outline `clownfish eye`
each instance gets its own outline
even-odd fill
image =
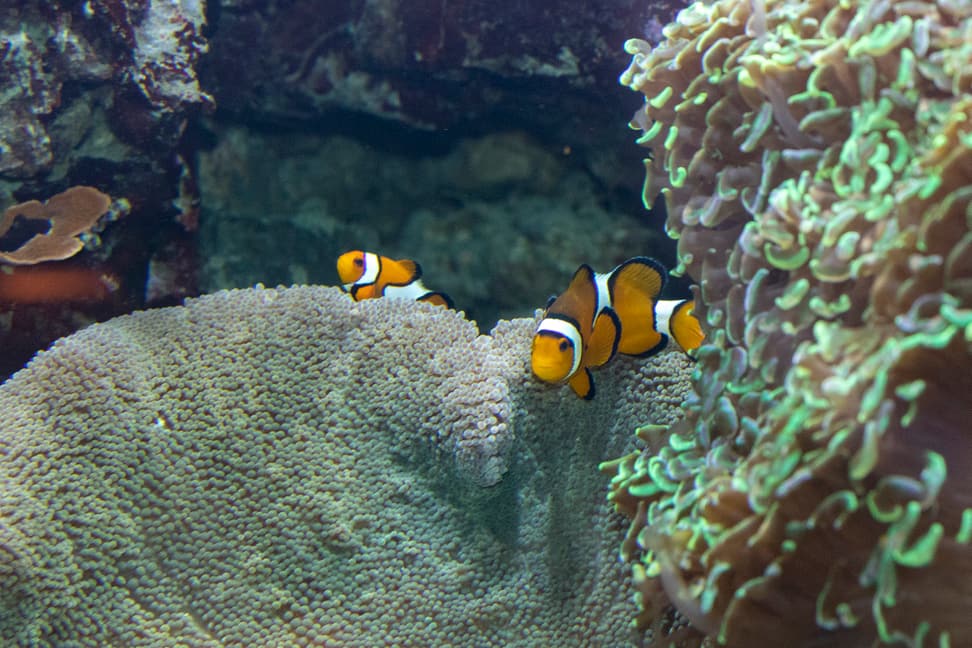
[[[356,266],[361,267],[364,265],[364,259],[360,257],[355,257],[357,258],[354,258],[353,262]]]
[[[568,349],[569,344],[567,340],[565,339],[566,340],[561,340],[559,344],[559,350],[562,352],[566,352]]]

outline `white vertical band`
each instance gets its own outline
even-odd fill
[[[380,261],[378,257],[375,253],[367,252],[364,255],[364,270],[362,276],[355,283],[355,285],[367,285],[375,283],[377,281],[380,269]]]

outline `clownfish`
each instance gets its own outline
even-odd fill
[[[702,332],[697,320],[691,316],[691,302],[663,302],[664,328],[657,325],[657,298],[667,281],[667,271],[659,262],[646,257],[635,257],[624,262],[608,273],[596,273],[586,264],[579,267],[566,290],[559,296],[551,300],[534,334],[531,353],[531,369],[540,380],[550,383],[566,382],[579,397],[588,400],[594,398],[595,390],[590,370],[604,365],[617,354],[646,357],[655,354],[667,345],[670,333],[687,353],[701,344]]]
[[[409,259],[395,260],[374,253],[355,250],[342,254],[337,261],[337,270],[344,290],[356,301],[381,297],[422,301],[453,308],[453,302],[446,294],[429,290],[419,281],[423,271],[418,263]]]

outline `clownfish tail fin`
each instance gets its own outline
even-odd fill
[[[398,260],[403,268],[412,273],[411,280],[414,281],[422,277],[423,273],[421,265],[416,261],[407,259]]]

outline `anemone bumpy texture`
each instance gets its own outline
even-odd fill
[[[501,322],[488,337],[457,312],[416,302],[376,300],[355,303],[334,287],[225,291],[174,307],[117,318],[58,341],[0,388],[0,644],[23,646],[470,646],[622,645],[638,641],[630,626],[630,583],[616,549],[626,525],[602,498],[606,479],[597,473],[597,462],[630,450],[630,429],[646,408],[662,422],[673,424],[689,388],[689,364],[678,352],[644,361],[625,360],[598,374],[599,396],[591,403],[531,379],[528,362],[534,319]]]
[[[644,129],[640,142],[651,146],[645,197],[660,189],[668,196],[668,231],[678,242],[681,268],[700,283],[696,311],[708,334],[685,420],[672,427],[641,430],[650,447],[604,466],[615,474],[610,498],[633,519],[623,553],[632,563],[642,609],[638,624],[648,628],[670,602],[691,624],[666,637],[672,644],[746,646],[972,645],[972,300],[972,3],[953,1],[724,0],[688,7],[664,32],[666,40],[654,48],[636,39],[625,45],[634,58],[621,80],[647,98],[631,125]]]

